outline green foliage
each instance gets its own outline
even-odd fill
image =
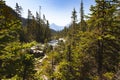
[[[113,1],[114,2],[104,1],[105,0],[100,1],[96,0],[96,5],[91,7],[91,12],[92,12],[87,22],[86,27],[89,27],[89,30],[81,31],[83,30],[77,30],[79,25],[76,23],[74,22],[76,21],[75,10],[73,12],[74,15],[72,15],[73,20],[73,24],[67,29],[66,28],[62,31],[58,33],[58,35],[63,37],[67,37],[67,43],[66,41],[65,45],[61,45],[54,50],[54,52],[52,51],[48,57],[50,58],[51,55],[52,59],[54,58],[54,62],[55,62],[53,66],[54,69],[51,74],[51,71],[46,71],[47,75],[45,76],[53,77],[58,80],[62,80],[60,79],[67,80],[100,80],[104,79],[111,80],[118,69],[119,69],[120,59],[119,54],[120,56],[119,50],[120,46],[119,41],[119,33],[118,31],[120,30],[119,25],[115,17],[118,13],[116,13],[117,9],[116,11],[117,8],[115,7],[117,3]],[[49,59],[45,60],[47,61],[46,63],[50,65],[52,65],[52,62],[51,64],[49,63]],[[85,25],[82,24],[80,25],[85,27]],[[49,65],[49,70],[53,69],[52,68],[51,69]],[[54,54],[55,52],[56,54],[56,55]],[[75,33],[73,32],[76,31]],[[57,50],[57,54],[56,52]]]
[[[34,59],[33,55],[32,55],[27,52],[27,48],[29,48],[35,44],[35,42],[29,43],[30,44],[26,43],[28,44],[20,43],[19,40],[19,35],[20,37],[19,33],[21,29],[21,22],[15,18],[16,17],[8,13],[12,12],[11,11],[10,7],[9,9],[5,4],[2,4],[0,9],[1,13],[0,18],[0,79],[24,79],[22,80],[27,79],[31,79],[35,78],[33,76],[35,72],[34,67]],[[1,0],[0,2],[1,4]]]
[[[97,48],[97,52],[95,53],[96,57],[96,61],[98,65],[98,73],[99,79],[102,79],[103,73],[104,72],[114,72],[116,71],[115,67],[118,68],[119,61],[117,60],[119,59],[118,55],[120,55],[118,49],[114,46],[118,46],[119,48],[119,44],[117,44],[119,40],[117,39],[119,34],[119,33],[116,35],[113,34],[116,33],[119,28],[117,28],[116,23],[114,16],[115,17],[114,13],[115,14],[117,8],[114,6],[116,6],[116,2],[115,1],[111,1],[113,2],[103,0],[101,1],[96,0],[96,5],[91,7],[91,9],[92,13],[90,19],[89,18],[90,24],[89,22],[89,27],[91,27],[90,30],[94,31],[95,34],[98,41],[95,41],[98,43],[95,43],[95,44]],[[114,32],[113,32],[116,28],[117,30]]]
[[[0,8],[1,13],[0,18],[0,79],[27,80],[41,80],[46,78],[51,80],[55,79],[60,80],[101,80],[105,79],[108,80],[112,80],[115,74],[119,70],[120,58],[120,36],[119,38],[120,30],[120,25],[119,10],[118,12],[119,7],[117,2],[115,1],[112,2],[103,0],[99,1],[100,0],[96,0],[96,5],[91,7],[91,14],[88,20],[84,22],[82,18],[82,20],[78,25],[77,20],[76,10],[74,9],[72,13],[72,17],[73,21],[72,26],[71,24],[69,28],[66,28],[58,33],[59,38],[60,37],[64,37],[67,41],[64,43],[59,43],[58,46],[54,47],[46,45],[47,46],[45,51],[46,53],[47,54],[43,57],[42,61],[38,59],[35,60],[34,56],[31,54],[29,54],[29,48],[37,44],[37,42],[43,42],[47,43],[50,39],[51,33],[49,27],[49,23],[43,15],[44,19],[41,19],[39,14],[37,12],[36,14],[36,18],[32,15],[31,11],[29,11],[27,23],[27,27],[21,28],[21,22],[16,18],[10,14],[8,14],[10,10],[5,6],[4,2],[0,1],[2,8]],[[19,33],[20,31],[24,31],[20,40],[19,39],[20,35]],[[23,42],[32,42],[30,43],[20,43],[21,39]],[[82,12],[83,10],[83,6],[82,6],[81,10]],[[83,18],[83,13],[83,12],[82,13],[81,17]],[[89,30],[86,29],[88,26]]]
[[[29,48],[31,44],[34,44],[32,43],[28,45],[29,44],[22,44],[18,42],[14,42],[12,43],[8,43],[10,44],[6,46],[3,52],[4,54],[0,56],[0,59],[2,59],[2,65],[0,71],[2,74],[0,76],[2,76],[1,78],[5,79],[8,78],[13,78],[11,77],[18,78],[16,77],[20,78],[24,78],[24,75],[26,79],[30,79],[28,78],[32,79],[35,72],[34,69],[34,59],[33,55],[32,55],[25,51],[26,48],[27,50],[28,46]],[[24,47],[25,46],[27,47]]]
[[[108,80],[112,80],[114,75],[114,73],[110,72],[108,72],[102,75]]]
[[[70,74],[68,69],[69,63],[66,61],[62,61],[62,63],[61,61],[57,67],[56,65],[56,70],[54,74],[56,79],[60,80],[63,79],[64,80],[69,79],[70,80],[70,75],[68,74]]]
[[[29,9],[28,11],[28,15],[27,22],[25,28],[22,29],[22,32],[24,32],[20,34],[22,35],[21,40],[23,42],[28,42],[35,41],[43,43],[48,42],[51,38],[51,31],[49,27],[49,23],[48,20],[44,19],[41,19],[40,16],[41,15],[36,12],[36,18],[33,16],[31,11]]]

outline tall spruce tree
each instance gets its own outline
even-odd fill
[[[113,26],[115,25],[114,20],[114,15],[115,17],[114,13],[116,12],[116,2],[113,0],[108,1],[106,0],[100,0],[102,1],[96,0],[96,6],[91,7],[92,15],[90,20],[92,21],[91,24],[93,28],[92,29],[96,31],[94,31],[97,37],[97,50],[96,55],[97,55],[96,59],[98,66],[98,70],[99,80],[103,80],[103,73],[108,72],[112,72],[110,71],[115,72],[116,70],[115,66],[116,67],[118,67],[119,61],[118,63],[119,56],[118,58],[119,52],[119,51],[117,47],[114,46],[118,46],[120,45],[116,43],[118,42],[117,36],[113,35],[115,34],[110,32],[117,28],[118,27]],[[113,58],[114,56],[114,60]]]
[[[74,7],[72,14],[72,18],[71,16],[72,20],[72,27],[74,31],[76,28],[77,17],[77,13]],[[73,33],[74,35],[74,32]]]
[[[33,74],[34,72],[33,67],[34,69],[33,63],[34,59],[32,55],[28,54],[28,52],[24,51],[22,51],[23,49],[26,50],[26,48],[27,48],[29,44],[24,45],[19,42],[19,35],[20,37],[19,33],[21,30],[21,24],[20,20],[17,19],[16,16],[11,14],[11,13],[15,12],[10,8],[2,1],[0,1],[0,79],[10,79],[14,80],[18,79],[22,80],[21,79],[25,80],[26,79],[32,79]],[[22,72],[26,71],[25,72],[25,73]],[[24,69],[27,68],[26,70]]]
[[[21,25],[20,21],[15,18],[16,17],[10,14],[11,13],[11,9],[10,8],[6,6],[5,2],[1,1],[0,2],[0,79],[14,76],[15,74],[14,70],[10,67],[13,67],[11,62],[9,61],[12,61],[13,56],[16,55],[12,51],[12,47],[9,49],[6,48],[10,47],[12,42],[19,41],[19,36],[18,32],[19,32],[21,28],[20,23]],[[11,71],[13,70],[13,72]]]
[[[17,4],[19,3],[16,3],[15,10],[18,15],[18,17],[21,17],[22,11],[22,7]]]
[[[83,4],[83,0],[81,0],[80,11],[80,30],[84,32],[87,30],[87,25],[84,19],[84,12],[83,7],[84,9]]]
[[[71,39],[71,44],[73,42],[72,39],[73,40],[75,33],[76,35],[77,28],[76,23],[77,25],[77,13],[75,9],[75,7],[72,12],[72,17],[71,15],[72,21],[71,27],[69,33],[69,37],[73,38]]]

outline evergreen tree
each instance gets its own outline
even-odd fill
[[[45,42],[48,42],[51,38],[51,31],[49,25],[49,21],[47,19],[47,22],[44,35],[45,37],[44,41],[45,39]]]
[[[34,37],[33,34],[35,24],[31,24],[34,23],[34,19],[32,18],[34,18],[30,10],[28,8],[28,13],[27,26],[27,34],[26,35],[28,43],[29,42],[33,41],[34,38],[32,37]]]
[[[84,32],[87,30],[87,25],[84,19],[84,14],[83,5],[83,1],[81,0],[81,1],[80,14],[80,30]]]
[[[75,9],[75,7],[72,12],[72,18],[71,16],[72,20],[72,23],[70,27],[69,33],[68,33],[70,38],[72,38],[71,41],[72,44],[74,36],[75,35],[76,35],[77,28],[76,23],[77,25],[77,13]]]
[[[11,45],[9,44],[14,41],[18,41],[19,34],[17,33],[19,32],[21,27],[20,28],[20,24],[19,20],[17,20],[12,16],[9,14],[10,8],[8,8],[4,2],[0,1],[0,8],[1,6],[0,11],[0,45],[1,43],[0,48],[0,71],[1,75],[0,73],[0,78],[9,77],[11,77],[15,74],[9,74],[11,73],[10,68],[11,67],[7,68],[8,64],[10,66],[11,64],[9,62],[7,63],[12,55],[12,54],[8,52],[10,51],[6,51],[6,48]]]
[[[18,15],[18,17],[21,17],[22,11],[22,7],[17,4],[19,3],[16,3],[16,5],[15,10]]]
[[[72,29],[75,30],[76,30],[76,26],[77,18],[77,14],[76,16],[77,13],[74,7],[72,14],[72,18],[71,16],[72,20]],[[73,32],[73,34],[74,34],[74,33]]]
[[[42,25],[42,21],[40,17],[40,13],[39,15],[36,11],[36,18],[37,22],[36,31],[36,41],[39,42],[44,42],[43,37],[43,31],[42,28],[43,30]]]
[[[34,70],[33,71],[34,66],[33,65],[33,61],[34,59],[32,55],[28,54],[28,52],[24,52],[21,50],[28,48],[29,45],[30,48],[30,43],[28,46],[28,44],[24,45],[19,42],[19,35],[20,37],[19,33],[21,30],[21,24],[20,20],[18,20],[17,21],[16,16],[10,14],[11,11],[12,13],[12,9],[8,7],[7,6],[5,3],[0,1],[0,8],[1,6],[0,11],[0,79],[11,79],[13,78],[18,79],[22,79],[23,75],[25,76],[23,79],[23,80],[28,79],[32,79],[31,76],[33,76]],[[27,66],[27,68],[25,71],[25,66]],[[25,74],[22,72],[26,71]]]
[[[110,32],[117,28],[116,26],[115,28],[114,17],[115,16],[114,13],[116,12],[115,1],[111,0],[112,1],[108,1],[102,0],[103,1],[96,0],[96,6],[95,6],[91,8],[92,14],[92,16],[90,20],[92,21],[91,24],[91,25],[94,29],[94,33],[96,34],[98,40],[97,43],[97,50],[96,55],[97,55],[96,59],[98,66],[98,71],[99,79],[102,80],[103,78],[103,71],[104,73],[107,72],[116,71],[116,68],[114,67],[118,67],[119,61],[118,63],[119,56],[118,58],[119,53],[118,48],[114,46],[118,46],[120,45],[116,43],[118,42],[117,36],[113,35],[115,34]],[[114,56],[114,61],[113,59]]]

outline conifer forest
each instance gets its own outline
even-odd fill
[[[96,5],[91,5],[90,10],[90,14],[85,15],[84,10],[85,12],[84,5],[84,0],[80,0],[79,12],[75,8],[71,9],[71,21],[70,25],[62,30],[56,31],[50,28],[50,24],[45,15],[41,16],[41,12],[37,11],[35,16],[29,8],[28,11],[27,18],[22,17],[22,12],[25,8],[21,6],[17,2],[14,9],[7,5],[5,0],[0,0],[0,80],[120,80],[120,0],[94,0]],[[79,18],[78,16],[79,13]]]

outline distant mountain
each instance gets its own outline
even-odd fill
[[[64,26],[60,26],[53,23],[51,25],[50,23],[50,28],[56,30],[56,31],[60,31],[60,30],[64,29]]]

